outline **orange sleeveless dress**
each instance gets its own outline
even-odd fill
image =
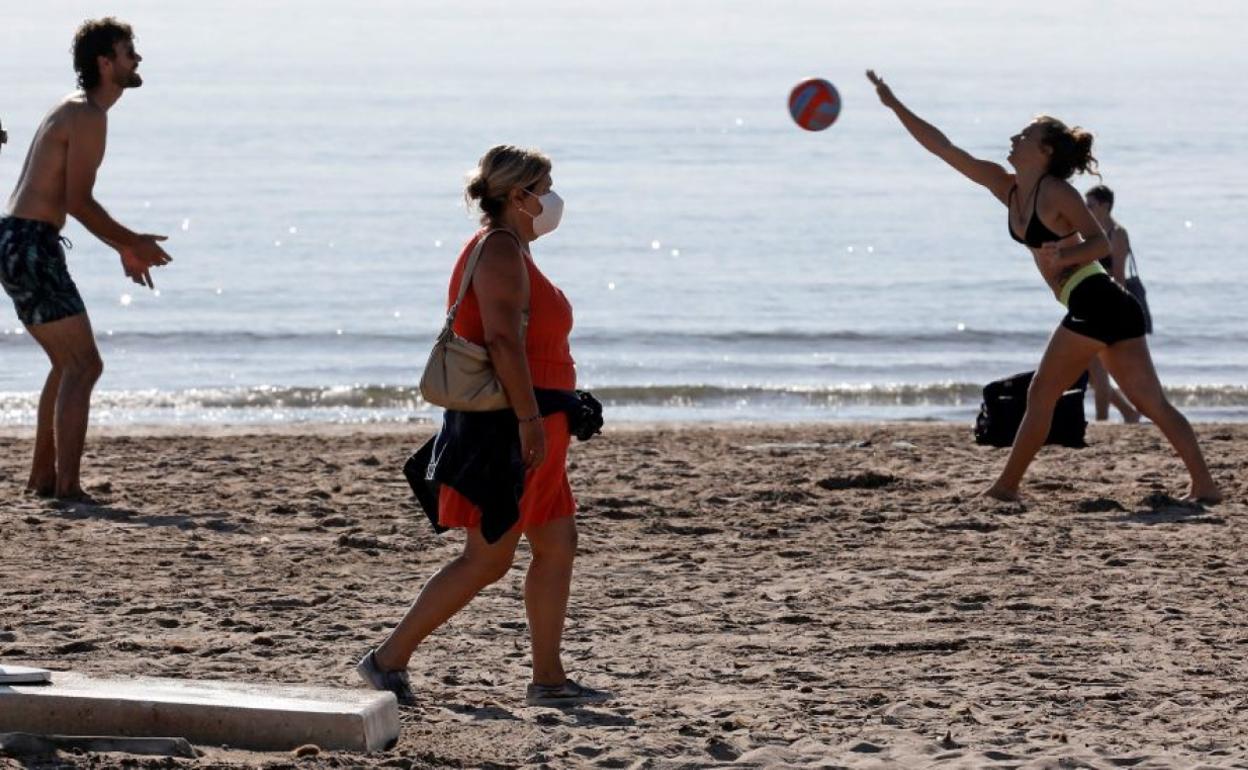
[[[575,364],[570,352],[569,338],[573,325],[572,307],[563,292],[547,279],[527,254],[525,258],[530,288],[530,311],[525,343],[526,357],[534,388],[572,390],[576,385]],[[521,532],[576,513],[576,504],[566,472],[566,461],[570,438],[566,413],[558,413],[543,418],[547,455],[538,469],[526,473],[523,494],[519,502],[520,512],[519,525]],[[450,486],[440,487],[438,524],[444,527],[480,527],[480,510]],[[466,295],[453,327],[457,334],[478,344],[484,344],[484,328],[475,291],[470,289]],[[480,230],[466,243],[460,254],[450,278],[447,308],[454,302],[468,257],[485,230]],[[493,237],[511,237],[502,233]]]

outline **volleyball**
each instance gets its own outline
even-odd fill
[[[789,99],[789,111],[794,121],[802,128],[809,131],[821,131],[832,125],[839,116],[841,102],[838,92],[832,84],[822,78],[809,78],[800,82],[792,89]]]

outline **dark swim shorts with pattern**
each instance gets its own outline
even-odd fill
[[[0,219],[0,283],[13,302],[20,320],[26,326],[45,324],[85,312],[85,305],[69,273],[58,229],[50,223],[7,216]]]

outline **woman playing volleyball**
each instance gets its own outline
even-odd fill
[[[976,158],[951,143],[943,133],[911,112],[873,70],[866,73],[883,105],[893,110],[906,129],[923,147],[984,188],[1008,209],[1009,236],[1029,248],[1042,278],[1068,311],[1052,335],[1030,386],[1025,413],[1004,469],[985,494],[998,500],[1017,501],[1020,481],[1048,434],[1057,399],[1098,355],[1131,402],[1160,428],[1187,467],[1191,479],[1185,500],[1216,504],[1223,496],[1210,474],[1190,424],[1164,395],[1146,344],[1144,315],[1136,299],[1110,277],[1098,260],[1109,254],[1109,241],[1077,190],[1066,181],[1076,172],[1095,171],[1091,134],[1048,116],[1039,116],[1012,138],[1008,161],[1014,173],[993,162]]]

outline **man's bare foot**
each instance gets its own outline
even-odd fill
[[[51,483],[38,483],[33,480],[26,485],[25,490],[27,494],[31,494],[41,498],[52,498],[55,494],[55,483],[54,479]]]
[[[101,505],[102,501],[94,497],[80,488],[64,493],[58,493],[54,496],[58,503],[71,504],[96,505]]]
[[[1215,485],[1198,487],[1194,485],[1189,488],[1188,493],[1182,498],[1184,502],[1210,505],[1214,505],[1220,503],[1224,500],[1224,496],[1220,489]]]
[[[1124,423],[1129,424],[1137,424],[1140,422],[1141,416],[1139,412],[1132,408],[1129,407],[1122,411]]]
[[[1017,502],[1021,499],[1017,489],[1011,490],[996,486],[995,484],[982,493],[982,495],[1003,502]]]
[[[43,498],[55,496],[57,481],[57,476],[54,463],[51,467],[39,465],[32,467],[26,486],[26,492]]]

